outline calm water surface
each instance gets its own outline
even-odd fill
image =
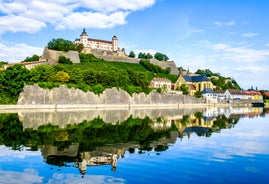
[[[255,108],[214,108],[210,109],[132,110],[65,112],[37,112],[31,111],[27,112],[0,112],[0,183],[86,183],[229,183],[269,183],[268,173],[269,169],[269,118],[267,109]]]

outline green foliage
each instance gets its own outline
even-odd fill
[[[155,73],[158,73],[169,74],[171,70],[170,68],[168,69],[163,69],[157,65],[153,64],[146,60],[140,60],[140,64],[145,67],[148,71]]]
[[[88,54],[80,53],[79,56],[81,64],[82,63],[92,62],[96,62],[105,61],[103,59],[95,57],[93,54]]]
[[[49,78],[49,81],[54,82],[59,82],[63,83],[68,82],[70,78],[69,74],[63,71],[58,71],[58,72],[53,75],[52,74]]]
[[[61,83],[53,82],[38,82],[38,86],[42,88],[48,89],[52,89],[56,87],[60,87]]]
[[[199,98],[203,97],[202,96],[202,93],[200,91],[196,91],[194,94],[194,97]]]
[[[160,61],[168,61],[169,60],[168,56],[159,52],[157,52],[156,54],[155,52],[154,58]]]
[[[52,39],[47,45],[49,49],[61,51],[65,51],[65,52],[70,50],[74,50],[80,52],[82,51],[83,47],[83,45],[81,44],[75,44],[71,41],[60,38],[56,39]]]
[[[160,93],[162,92],[162,88],[157,88],[157,92]]]
[[[37,66],[30,70],[30,82],[48,82],[50,77],[50,76],[54,75],[56,73],[55,64],[54,66],[50,65],[41,65]]]
[[[18,94],[23,90],[24,84],[28,82],[30,77],[29,72],[24,66],[17,64],[13,66],[11,66],[9,67],[0,74],[0,88],[1,96],[5,97],[3,98],[1,98],[1,103],[9,102],[16,103],[18,98]],[[7,98],[10,98],[10,100],[7,100]]]
[[[182,94],[187,95],[190,93],[189,89],[186,84],[182,84],[179,88],[178,90],[183,92],[182,93]]]
[[[224,77],[222,76],[218,73],[214,73],[208,69],[203,70],[199,69],[195,72],[196,74],[205,75],[210,78],[210,80],[216,87],[215,91],[216,90],[220,90],[233,89],[241,89],[237,82],[235,80],[228,77]]]
[[[129,57],[134,58],[136,57],[134,51],[130,51],[129,56]]]
[[[138,55],[138,58],[145,59],[152,59],[153,57],[150,53],[146,53],[148,54],[140,52]]]
[[[24,60],[24,62],[30,62],[35,61],[39,61],[39,58],[41,58],[37,55],[35,54],[31,57],[26,57]]]
[[[58,62],[62,64],[73,64],[71,60],[69,59],[71,58],[67,58],[64,56],[59,56]]]

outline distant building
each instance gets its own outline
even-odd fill
[[[6,64],[4,65],[4,69],[5,69],[10,66],[13,66],[17,64],[22,65],[29,70],[30,70],[35,67],[40,65],[47,64],[49,63],[45,60],[39,60],[41,61],[26,62],[22,62],[16,63]]]
[[[156,77],[155,79],[154,77],[150,83],[150,87],[155,88],[161,88],[168,91],[171,91],[172,84],[170,80],[166,78],[162,78]]]
[[[263,101],[263,97],[259,91],[251,90],[233,90],[229,89],[225,91],[224,95],[227,101],[228,100],[246,100],[259,101]]]
[[[115,36],[112,37],[112,41],[109,41],[97,39],[89,38],[88,34],[86,32],[84,28],[83,31],[80,36],[80,38],[75,40],[75,43],[79,43],[83,44],[85,48],[95,49],[99,50],[112,51],[117,51],[119,50],[118,45],[118,38]]]
[[[190,93],[190,95],[194,95],[196,91],[201,92],[205,89],[208,88],[214,89],[214,86],[210,80],[206,75],[188,75],[190,74],[184,75],[180,72],[178,78],[178,79],[174,85],[175,90],[176,89],[182,85],[182,84],[186,84],[189,89]]]

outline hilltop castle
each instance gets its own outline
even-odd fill
[[[79,43],[83,44],[84,48],[101,50],[108,51],[113,51],[111,52],[117,51],[119,50],[118,45],[118,38],[115,36],[112,37],[112,41],[109,41],[97,39],[89,38],[87,33],[86,32],[84,28],[83,31],[81,35],[80,34],[80,38],[75,40],[75,43]]]

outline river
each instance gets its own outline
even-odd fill
[[[241,107],[233,107],[221,108],[216,107],[212,108],[154,109],[118,110],[101,110],[66,111],[52,110],[48,111],[36,110],[23,110],[15,112],[0,112],[0,183],[6,184],[21,183],[73,183],[197,183],[269,183],[267,175],[269,168],[269,110],[261,108]]]

